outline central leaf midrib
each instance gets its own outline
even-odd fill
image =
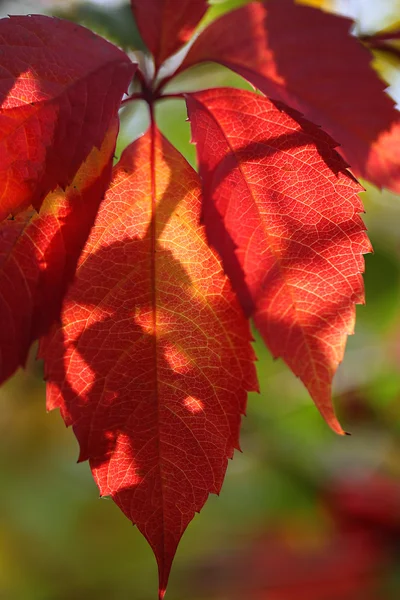
[[[151,194],[150,236],[150,276],[153,342],[154,378],[154,395],[157,413],[157,424],[158,468],[160,482],[161,498],[161,508],[163,517],[162,538],[162,545],[165,558],[164,497],[164,482],[162,470],[161,455],[162,455],[160,434],[161,428],[161,406],[159,390],[158,353],[157,320],[157,267],[156,263],[157,225],[157,197],[156,174],[156,139],[157,131],[153,112],[151,109],[150,144],[150,162]]]

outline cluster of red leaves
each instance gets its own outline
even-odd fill
[[[185,528],[211,492],[219,493],[229,459],[238,445],[239,429],[248,391],[258,389],[248,320],[250,316],[274,356],[281,357],[304,383],[332,430],[343,433],[332,408],[330,383],[342,358],[347,335],[353,332],[356,303],[363,302],[363,254],[371,249],[361,219],[360,186],[346,167],[378,185],[400,191],[400,118],[378,77],[370,67],[371,53],[349,31],[351,21],[285,0],[255,1],[220,18],[200,33],[174,74],[162,77],[161,65],[190,39],[207,9],[207,0],[132,0],[132,9],[143,39],[154,58],[154,75],[149,77],[119,49],[80,26],[44,16],[14,17],[0,21],[0,152],[0,258],[0,374],[3,381],[24,363],[31,343],[40,338],[40,354],[45,363],[49,408],[58,407],[80,442],[80,460],[88,459],[102,495],[110,495],[147,538],[156,555],[160,574],[160,598],[164,595],[173,556]],[[184,94],[199,162],[199,175],[156,129],[153,104],[169,97],[164,88],[175,75],[208,60],[225,65],[251,82],[263,95],[235,89],[214,89]],[[120,103],[131,82],[138,86],[125,101],[143,99],[150,107],[151,127],[143,137],[130,145],[112,171]]]

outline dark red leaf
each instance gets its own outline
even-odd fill
[[[121,99],[133,75],[135,67],[124,53],[111,44],[84,28],[68,21],[42,16],[20,16],[0,20],[0,154],[2,158],[0,166],[0,220],[32,205],[38,210],[44,197],[58,186],[64,188],[71,183],[80,166],[94,147],[100,148],[105,135],[119,108]]]
[[[196,27],[208,8],[207,0],[131,0],[132,8],[141,36],[154,57],[156,69],[168,58],[173,54],[190,39]]]
[[[264,3],[252,3],[222,17],[202,33],[192,47],[180,70],[205,61],[218,62],[236,71],[269,97],[280,100],[301,111],[308,118],[325,129],[341,146],[338,150],[356,173],[380,187],[386,187],[400,193],[400,114],[394,107],[394,102],[384,93],[385,85],[370,65],[373,55],[349,32],[351,20],[310,7],[296,4],[293,0],[269,0]]]
[[[177,151],[155,131],[153,137],[148,133],[128,148],[115,168],[113,181],[81,259],[76,279],[65,300],[61,326],[42,345],[48,389],[48,408],[59,407],[67,424],[72,425],[80,444],[80,460],[88,459],[102,495],[110,495],[125,513],[138,527],[153,548],[159,567],[161,599],[164,594],[172,561],[181,536],[196,512],[202,508],[210,492],[220,492],[227,464],[238,444],[240,420],[245,409],[247,390],[257,388],[248,324],[216,256],[207,246],[203,229],[199,224],[200,201],[198,176]]]
[[[70,187],[64,192],[59,188],[46,198],[39,214],[33,209],[19,213],[15,219],[3,221],[0,225],[0,381],[7,379],[19,366],[23,366],[31,343],[46,332],[51,324],[59,315],[64,294],[75,273],[77,261],[94,221],[98,207],[110,181],[113,155],[118,127],[116,123],[106,136],[101,151],[94,149],[80,169]]]
[[[346,170],[344,162],[334,149],[334,142],[318,128],[281,104],[276,104],[259,95],[235,89],[218,89],[187,95],[187,103],[193,138],[196,144],[204,193],[204,217],[210,242],[221,254],[225,267],[247,310],[253,314],[256,325],[274,356],[281,356],[307,387],[322,414],[334,431],[343,433],[333,411],[331,400],[331,382],[337,367],[342,359],[347,335],[353,332],[355,317],[354,303],[363,302],[363,285],[361,273],[365,264],[361,254],[371,249],[358,213],[363,209],[357,194],[362,188]],[[243,289],[247,289],[247,298],[243,298]]]
[[[349,475],[347,479],[343,479],[329,489],[326,498],[332,510],[344,524],[358,524],[379,532],[381,538],[387,537],[387,541],[398,540],[400,532],[400,484],[398,480],[390,478],[378,472],[362,478],[355,478]]]

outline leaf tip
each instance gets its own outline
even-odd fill
[[[165,555],[161,558],[156,552],[156,556],[158,567],[159,581],[158,600],[163,600],[166,593],[167,588],[173,559],[175,554],[176,546],[172,554]]]
[[[79,455],[77,460],[77,464],[87,461],[89,458],[89,457],[86,450],[81,446],[80,447]]]
[[[337,418],[333,407],[331,401],[326,403],[314,398],[314,400],[323,418],[333,432],[341,436],[348,435],[343,429],[340,424]]]
[[[164,589],[159,588],[161,589],[159,589],[158,600],[163,600],[166,592],[166,591],[165,587]]]
[[[334,415],[329,418],[325,415],[323,415],[327,423],[334,433],[335,433],[342,436],[346,435],[346,432],[344,431],[336,417]]]

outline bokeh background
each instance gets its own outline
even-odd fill
[[[211,496],[201,515],[197,515],[180,544],[166,597],[178,600],[396,600],[400,595],[400,197],[365,186],[365,220],[376,253],[366,257],[366,305],[357,309],[356,335],[349,339],[346,355],[335,380],[335,402],[342,424],[354,435],[340,439],[327,428],[301,384],[280,361],[274,362],[260,342],[255,341],[262,395],[251,395],[241,437],[243,453],[237,453],[229,466],[221,497]],[[76,464],[78,448],[72,432],[66,429],[57,411],[46,415],[42,365],[34,361],[34,348],[25,371],[20,371],[0,389],[0,600],[151,600],[156,598],[157,577],[155,561],[144,539],[109,499],[100,499],[87,464]],[[42,12],[62,15],[93,28],[125,48],[141,46],[126,2],[21,1],[0,2],[0,15]],[[356,18],[356,31],[367,33],[400,25],[400,0],[308,0],[308,4],[321,5]],[[180,101],[162,102],[157,115],[161,129],[194,165],[195,161],[184,106]],[[249,87],[222,67],[205,66],[187,74],[175,87],[190,89],[225,85]],[[147,127],[146,107],[137,102],[123,110],[118,152]],[[400,102],[400,62],[381,53],[374,63],[391,85],[389,92]],[[205,19],[212,19],[242,1],[216,1]]]

